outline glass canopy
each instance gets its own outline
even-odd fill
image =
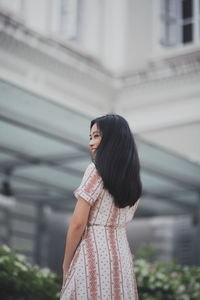
[[[1,185],[6,176],[11,189],[16,199],[24,198],[28,201],[43,201],[52,205],[57,209],[73,209],[75,202],[72,192],[79,184],[84,171],[90,160],[90,156],[87,149],[90,121],[90,117],[71,110],[66,107],[2,81],[0,81],[0,179]],[[138,214],[143,216],[184,214],[189,212],[193,213],[200,202],[200,166],[189,161],[173,153],[157,147],[142,140],[136,135],[136,141],[141,163],[141,172],[144,194],[141,200]]]

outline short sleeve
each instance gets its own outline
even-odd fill
[[[82,197],[85,201],[86,200],[92,207],[100,194],[103,188],[103,183],[102,179],[97,170],[94,163],[93,162],[89,164],[83,176],[80,186],[73,192],[75,197],[78,198],[78,196]]]

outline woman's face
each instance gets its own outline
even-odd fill
[[[89,138],[90,136],[89,149],[90,151],[93,159],[95,159],[96,153],[96,151],[101,141],[102,137],[102,136],[98,128],[97,127],[96,122],[92,127],[90,133]]]

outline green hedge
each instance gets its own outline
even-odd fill
[[[136,278],[137,278],[137,282],[139,295],[139,300],[200,300],[200,267],[194,266],[183,266],[172,261],[162,262],[153,262],[155,254],[155,249],[153,244],[146,245],[142,244],[136,253],[134,261]]]
[[[37,265],[31,266],[23,255],[18,254],[7,246],[3,245],[0,249],[0,295],[1,293],[0,299],[3,300],[53,300],[59,299],[59,294],[61,287],[61,277],[56,274],[52,272],[47,268],[41,268]]]
[[[149,246],[145,248],[142,246],[136,254],[134,258],[135,273],[137,281],[139,297],[140,300],[200,300],[200,268],[193,266],[182,266],[173,262],[152,262],[153,247]],[[7,246],[3,245],[0,249],[0,300],[55,300],[59,298],[62,280],[62,277],[52,272],[47,268],[41,268],[37,265],[31,266],[23,255],[18,254]]]
[[[195,266],[191,267],[178,265],[172,262],[160,263],[158,262],[152,265],[143,259],[135,259],[135,271],[137,280],[139,295],[140,300],[192,300],[200,300],[200,268]]]

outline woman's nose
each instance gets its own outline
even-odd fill
[[[91,139],[89,142],[89,146],[90,146],[94,145],[94,141]]]

